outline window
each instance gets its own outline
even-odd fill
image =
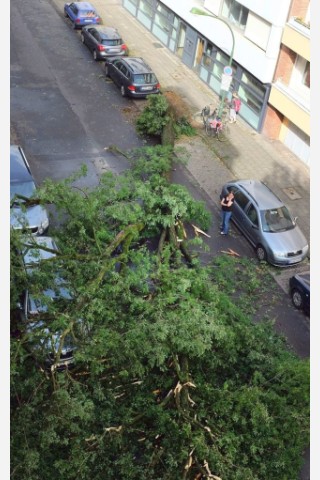
[[[271,30],[271,24],[257,15],[250,12],[248,16],[245,32],[245,36],[254,43],[258,46],[264,50],[266,50],[268,45],[269,38]]]
[[[222,11],[222,16],[228,19],[231,23],[235,25],[241,29],[244,30],[246,26],[249,10],[236,1],[234,0],[225,0],[223,4]]]
[[[139,7],[141,11],[145,13],[149,18],[152,18],[153,16],[153,11],[152,4],[153,2],[149,0],[141,0],[140,5]]]
[[[251,204],[249,207],[248,212],[247,210],[247,215],[251,222],[256,226],[258,226],[258,215],[256,210],[254,206]]]
[[[310,88],[310,62],[308,61],[305,66],[304,72],[302,78],[302,82],[305,87]]]
[[[244,195],[241,191],[237,191],[236,193],[235,191],[235,201],[239,207],[243,210],[245,210],[246,205],[247,205],[249,200],[248,199],[245,194]]]
[[[214,50],[213,46],[214,45],[209,42],[207,42],[206,46],[203,53],[203,62],[202,60],[203,65],[207,67],[209,70],[211,66],[212,66]]]
[[[296,92],[304,98],[309,100],[310,94],[310,62],[303,58],[299,56],[297,57],[291,77],[289,86]]]
[[[122,40],[120,39],[104,39],[100,42],[104,45],[109,46],[117,46],[122,44]]]

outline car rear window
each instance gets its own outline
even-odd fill
[[[120,39],[103,39],[102,42],[103,45],[108,46],[118,46],[122,44],[122,40]]]
[[[155,75],[152,73],[147,73],[143,74],[138,74],[134,75],[134,83],[139,84],[150,84],[157,83],[157,79]]]
[[[83,17],[87,18],[96,17],[96,13],[94,11],[90,10],[91,11],[80,11],[79,13],[79,17]]]

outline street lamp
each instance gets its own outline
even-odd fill
[[[235,41],[234,34],[230,26],[226,21],[219,17],[213,14],[209,14],[206,12],[196,7],[193,7],[190,11],[190,13],[198,15],[206,16],[214,18],[221,21],[222,22],[227,26],[230,31],[232,38],[232,47],[229,59],[228,66],[232,66],[233,57],[234,53]],[[221,100],[218,111],[218,116],[221,117],[226,96],[227,92],[226,90],[222,89],[222,93]]]

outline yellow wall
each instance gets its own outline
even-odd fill
[[[289,25],[286,25],[283,34],[282,43],[289,48],[302,57],[309,61],[310,61],[310,36],[308,37],[304,36],[302,33],[297,31]]]
[[[269,102],[273,107],[285,116],[289,120],[299,128],[306,134],[310,137],[310,113],[304,110],[292,100],[284,93],[273,86],[270,93]]]

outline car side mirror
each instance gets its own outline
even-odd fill
[[[254,224],[252,224],[252,228],[254,229],[258,229],[258,226]]]

